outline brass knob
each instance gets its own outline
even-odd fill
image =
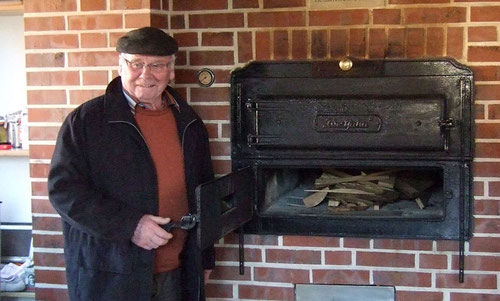
[[[342,58],[339,62],[339,66],[341,70],[345,71],[349,71],[353,66],[353,61],[346,57],[344,58]]]

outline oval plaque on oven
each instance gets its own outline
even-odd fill
[[[347,115],[325,114],[318,114],[315,118],[314,124],[317,132],[367,132],[372,133],[379,132],[381,128],[382,122],[381,118],[376,115]]]

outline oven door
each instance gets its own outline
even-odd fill
[[[254,176],[251,167],[246,167],[226,175],[222,177],[199,185],[196,190],[198,225],[196,229],[198,244],[201,250],[203,250],[213,245],[222,237],[240,227],[251,219],[253,214],[253,203],[255,187]]]

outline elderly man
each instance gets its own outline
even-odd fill
[[[185,230],[176,228],[168,232],[161,227],[195,210],[195,186],[213,178],[207,132],[202,121],[175,90],[167,84],[174,78],[175,53],[178,49],[177,42],[161,30],[149,26],[129,32],[118,40],[116,49],[119,53],[119,76],[110,82],[104,94],[81,105],[68,115],[60,130],[52,160],[48,181],[50,202],[62,217],[68,289],[71,300],[204,300],[204,283],[214,265],[214,249],[210,248],[201,253],[196,246],[195,235]]]

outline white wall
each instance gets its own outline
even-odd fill
[[[26,84],[25,61],[24,36],[24,23],[22,13],[12,14],[0,14],[0,59],[2,59],[2,67],[0,70],[0,116],[20,110],[26,109]],[[29,171],[29,157],[4,157],[0,155],[0,201],[2,201],[0,209],[0,220],[2,224],[9,223],[31,223],[31,191]]]
[[[0,57],[2,61],[2,67],[0,71],[0,116],[26,108],[26,84],[24,34],[24,23],[22,14],[8,14],[10,15],[0,14]]]

